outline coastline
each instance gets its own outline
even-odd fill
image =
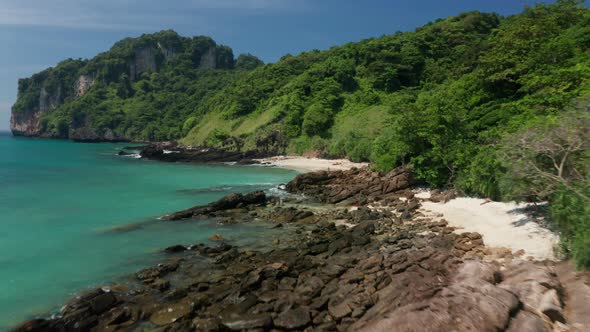
[[[213,218],[222,224],[267,223],[272,229],[281,228],[281,236],[267,241],[255,250],[236,247],[222,238],[212,237],[209,244],[177,245],[165,249],[168,258],[160,264],[138,271],[132,278],[137,281],[128,285],[111,285],[80,295],[68,302],[60,314],[52,319],[38,319],[26,322],[14,331],[49,331],[71,328],[100,331],[129,328],[215,331],[230,330],[387,331],[394,327],[412,331],[423,329],[423,322],[429,322],[436,331],[466,326],[481,330],[511,326],[513,332],[530,323],[551,328],[565,320],[563,303],[567,304],[562,285],[553,271],[552,262],[536,263],[505,251],[489,250],[482,235],[474,232],[462,232],[446,221],[423,213],[422,204],[438,201],[449,193],[432,191],[430,197],[416,196],[409,171],[401,168],[385,175],[367,169],[350,168],[350,170],[300,174],[285,187],[295,197],[278,199],[258,192],[246,194],[231,194],[213,203],[177,212],[163,222],[198,222],[203,218]],[[460,310],[467,305],[471,311]]]
[[[273,166],[297,171],[301,173],[321,171],[325,171],[348,170],[354,167],[359,168],[367,167],[370,164],[359,162],[359,163],[344,159],[332,159],[310,158],[299,156],[275,156],[267,158],[255,159],[256,161],[265,166]]]

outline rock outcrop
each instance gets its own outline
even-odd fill
[[[12,112],[10,123],[10,127],[13,134],[19,136],[26,136],[30,137],[39,136],[43,136],[42,126],[40,121],[42,116],[49,113],[59,106],[63,101],[65,97],[61,86],[58,86],[55,90],[50,92],[45,87],[41,88],[37,98],[36,107],[22,112]]]
[[[140,154],[142,158],[168,162],[181,162],[212,163],[235,162],[242,164],[254,164],[259,163],[253,159],[264,158],[269,156],[266,152],[252,151],[236,151],[206,147],[183,147],[174,142],[164,142],[162,143],[156,143],[145,146],[141,148]]]
[[[198,217],[205,217],[210,216],[215,212],[255,205],[264,205],[266,202],[266,196],[264,192],[260,191],[256,191],[244,195],[239,193],[233,193],[224,197],[217,201],[204,206],[198,206],[185,210],[176,212],[160,218],[164,220],[180,220]]]
[[[157,71],[156,56],[156,49],[152,47],[146,47],[135,50],[133,59],[129,61],[129,75],[130,79],[134,81],[138,79],[141,74],[146,73],[152,73]]]
[[[301,193],[315,198],[324,203],[339,203],[343,205],[363,205],[370,201],[384,201],[397,200],[399,196],[398,191],[408,188],[415,183],[409,168],[405,167],[399,167],[388,173],[375,172],[367,168],[358,169],[354,168],[350,170],[342,171],[323,171],[300,174],[292,181],[287,186],[287,191],[294,193]]]
[[[75,87],[75,96],[79,98],[85,95],[96,81],[96,79],[91,75],[80,75],[80,76],[76,82]]]

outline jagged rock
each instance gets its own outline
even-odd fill
[[[270,314],[266,313],[261,313],[259,314],[244,314],[237,317],[229,318],[222,320],[223,325],[231,330],[239,331],[249,329],[262,328],[270,326],[272,323],[272,319]]]
[[[238,162],[241,164],[254,164],[258,162],[253,159],[258,159],[268,157],[270,152],[263,152],[255,150],[247,151],[243,152],[239,151],[233,151],[208,147],[198,147],[190,148],[180,146],[174,142],[166,142],[162,143],[153,143],[142,148],[139,155],[143,158],[167,162],[185,162],[208,163]]]
[[[233,193],[228,195],[213,203],[203,206],[198,206],[185,210],[176,212],[161,218],[164,220],[181,220],[195,217],[197,216],[210,214],[215,212],[254,205],[262,205],[266,203],[266,196],[264,192],[260,191],[256,191],[245,194]]]
[[[526,311],[521,311],[511,320],[510,325],[506,332],[548,332],[552,331],[545,321],[538,316]]]
[[[117,301],[116,297],[112,293],[108,292],[99,295],[89,300],[90,306],[94,314],[100,314],[112,307]]]
[[[561,300],[559,296],[562,292],[561,285],[556,275],[546,268],[535,264],[532,262],[519,260],[512,263],[507,270],[503,272],[502,281],[499,286],[504,288],[519,296],[525,307],[536,312],[545,314],[553,321],[564,321],[561,305]]]
[[[215,235],[211,235],[209,238],[210,241],[222,241],[224,240],[223,236],[222,236],[218,234],[213,234]]]
[[[388,173],[384,174],[371,171],[369,168],[358,169],[354,168],[346,171],[323,171],[300,174],[293,180],[286,185],[287,192],[296,193],[302,193],[314,197],[322,202],[331,203],[338,203],[346,200],[350,202],[363,203],[368,199],[373,200],[378,197],[395,191],[407,188],[414,184],[415,182],[411,175],[411,169],[404,167],[400,167],[395,169]]]
[[[175,245],[173,246],[168,247],[163,250],[167,253],[176,253],[186,251],[188,248],[186,246],[180,245]]]
[[[157,279],[151,283],[150,286],[151,287],[158,290],[162,292],[165,291],[170,288],[170,282],[166,280],[162,279]]]
[[[275,326],[279,328],[283,328],[289,330],[300,329],[306,326],[311,322],[310,317],[309,311],[307,308],[299,307],[299,308],[287,310],[278,315],[273,321]]]
[[[33,319],[23,323],[11,330],[11,332],[48,332],[59,331],[53,327],[50,321],[43,319]]]
[[[193,311],[193,304],[186,300],[176,303],[177,304],[164,305],[157,311],[150,316],[150,320],[153,324],[161,326],[171,324],[177,321],[190,315]]]
[[[169,262],[157,265],[158,266],[148,268],[140,271],[134,275],[140,280],[152,280],[158,277],[164,276],[168,273],[176,270],[179,265],[178,261],[171,260]]]
[[[566,323],[565,322],[558,293],[555,289],[551,289],[544,293],[540,301],[538,308],[541,312],[551,319],[552,322],[558,321],[562,323]]]
[[[192,322],[192,324],[193,328],[197,331],[209,332],[210,331],[217,331],[220,329],[221,323],[219,319],[215,318],[195,318]]]

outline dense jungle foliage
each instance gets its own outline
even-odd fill
[[[207,37],[184,38],[171,31],[121,41],[110,50],[91,60],[69,60],[19,83],[19,98],[14,110],[24,112],[34,105],[41,87],[53,91],[58,87],[62,88],[63,104],[42,119],[45,130],[66,135],[69,129],[83,123],[96,128],[110,128],[130,139],[149,140],[179,139],[183,144],[224,146],[229,141],[244,149],[260,148],[281,152],[351,158],[355,161],[371,161],[376,169],[385,171],[402,164],[411,164],[417,177],[432,186],[453,186],[466,193],[501,199],[548,200],[552,216],[564,236],[564,249],[575,257],[580,266],[590,266],[590,242],[588,118],[590,95],[590,10],[579,0],[561,0],[554,4],[528,7],[520,14],[508,17],[472,12],[432,22],[411,32],[402,32],[319,51],[315,50],[295,56],[287,55],[274,64],[264,64],[254,56],[243,55],[234,60],[231,48],[217,45]],[[131,80],[127,62],[139,46],[159,44],[176,51],[174,56],[157,55],[158,70]],[[65,91],[82,73],[96,73],[97,83],[80,99]],[[215,69],[203,68],[201,58],[211,46],[217,48]],[[549,153],[540,141],[551,147]],[[553,141],[543,140],[555,136]]]

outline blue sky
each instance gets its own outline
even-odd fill
[[[27,77],[66,58],[89,58],[110,48],[113,43],[125,37],[167,29],[173,29],[184,35],[209,35],[219,43],[231,46],[236,54],[248,52],[259,56],[266,62],[273,62],[286,53],[296,54],[310,49],[324,49],[347,42],[413,29],[430,21],[471,10],[500,13],[506,15],[520,12],[524,6],[534,4],[535,0],[311,0],[67,0],[0,0],[0,42],[3,50],[0,54],[0,130],[8,129],[10,107],[16,98],[17,78]]]

